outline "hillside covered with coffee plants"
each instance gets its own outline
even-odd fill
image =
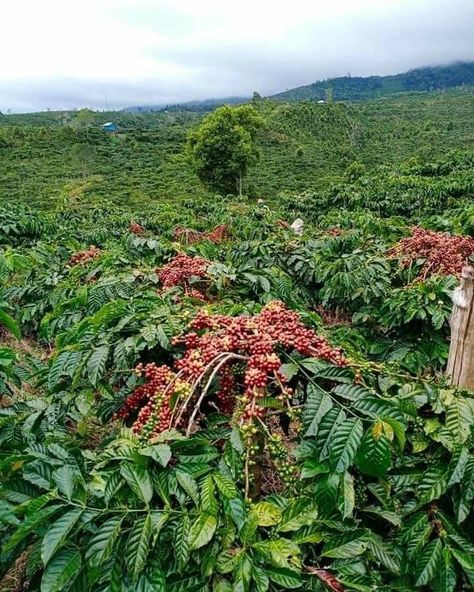
[[[38,204],[45,207],[69,194],[85,191],[92,200],[108,200],[138,208],[159,203],[175,204],[184,198],[199,197],[213,199],[213,195],[204,190],[188,162],[184,148],[186,135],[200,123],[203,114],[188,112],[129,113],[125,112],[99,113],[81,111],[77,112],[52,112],[0,116],[0,200],[12,200]],[[342,103],[319,104],[310,101],[298,103],[264,100],[253,103],[265,122],[259,136],[260,160],[250,173],[244,190],[250,196],[277,199],[282,192],[321,191],[344,179],[347,169],[355,162],[371,170],[374,166],[398,164],[413,158],[428,161],[444,156],[447,150],[473,148],[474,134],[472,113],[474,101],[472,87],[463,89],[404,96],[358,104]],[[119,134],[113,135],[102,131],[99,125],[112,120],[119,126]]]
[[[208,196],[186,168],[182,143],[195,114],[122,114],[155,123],[110,138],[89,129],[78,130],[46,120],[0,124],[3,208],[0,212],[0,585],[1,592],[275,592],[294,589],[318,592],[459,592],[474,588],[474,393],[449,385],[445,371],[448,356],[452,299],[463,266],[474,252],[474,190],[472,132],[467,96],[360,105],[292,105],[259,104],[269,123],[261,140],[262,158],[249,179],[257,197]],[[65,157],[68,134],[79,134],[95,153],[73,174]],[[305,221],[302,235],[295,234],[289,224],[299,216]],[[366,123],[351,128],[353,115]]]

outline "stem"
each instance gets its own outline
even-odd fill
[[[187,438],[190,434],[191,428],[199,410],[200,406],[212,383],[212,382],[220,368],[230,359],[232,358],[232,354],[230,354],[223,358],[215,367],[213,371],[210,376],[206,385],[202,391],[189,420],[186,432]]]
[[[191,391],[181,408],[175,423],[178,424],[182,418],[183,415],[196,390],[197,387],[202,380],[215,363],[224,356],[229,359],[233,358],[241,360],[247,360],[248,358],[244,356],[230,352],[221,352],[206,366],[196,381],[193,385]],[[170,427],[173,420],[173,416],[170,422]]]
[[[329,396],[334,403],[338,405],[348,413],[358,419],[367,421],[366,417],[358,415],[352,411],[349,407],[347,407],[328,392],[323,390],[311,377],[300,363],[292,358],[289,354],[286,354],[289,359],[298,366],[301,371],[305,375],[309,382]]]

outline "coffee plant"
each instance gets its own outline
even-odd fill
[[[21,206],[5,209],[0,220],[0,591],[48,592],[276,592],[295,589],[316,592],[465,592],[474,588],[474,393],[451,385],[445,373],[453,292],[458,285],[460,269],[473,250],[470,157],[454,154],[444,160],[400,165],[396,173],[351,166],[345,180],[318,192],[282,195],[280,201],[195,197],[150,208],[116,205],[76,188],[42,211]],[[283,105],[275,114],[281,134],[303,124],[319,135],[312,105],[301,106],[297,114]],[[124,151],[134,152],[133,142],[156,142],[151,129],[141,129],[121,138],[92,137],[101,159],[105,143],[119,141]],[[347,107],[335,104],[320,117],[338,120],[354,116]],[[303,235],[296,235],[289,226],[297,215],[305,220]],[[172,141],[170,128],[160,128],[161,142]],[[287,146],[282,135],[266,140]]]

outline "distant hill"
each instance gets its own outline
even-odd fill
[[[249,101],[249,97],[226,97],[224,98],[215,98],[200,100],[195,100],[176,104],[166,105],[155,105],[131,106],[124,109],[124,111],[134,113],[159,112],[166,111],[170,112],[183,111],[204,112],[225,104],[237,104]]]
[[[423,67],[411,70],[400,74],[384,76],[355,77],[347,76],[318,81],[311,84],[292,89],[273,95],[272,99],[289,101],[310,100],[326,100],[330,94],[335,101],[362,101],[390,95],[395,93],[417,91],[428,91],[474,84],[474,62],[459,62],[447,66]]]

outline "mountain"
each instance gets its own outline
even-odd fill
[[[274,95],[269,98],[287,101],[312,100],[326,100],[331,94],[334,101],[362,101],[382,97],[401,92],[436,90],[474,84],[474,62],[459,62],[446,66],[424,67],[411,70],[400,74],[384,76],[355,77],[347,76],[317,81],[311,84],[288,90]]]
[[[171,112],[176,111],[191,111],[195,112],[208,111],[216,107],[226,104],[237,104],[246,102],[250,99],[247,97],[226,97],[224,98],[213,98],[201,100],[194,100],[176,104],[166,105],[154,105],[132,106],[125,108],[123,111],[135,113],[154,112],[158,112],[167,111]]]

